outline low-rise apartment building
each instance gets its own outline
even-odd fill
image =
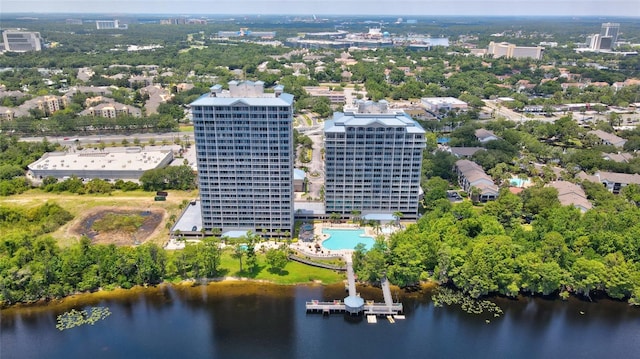
[[[458,176],[458,183],[465,192],[472,194],[474,188],[479,190],[478,200],[481,202],[485,202],[491,200],[495,200],[499,194],[498,186],[494,182],[492,178],[486,174],[482,167],[474,162],[467,160],[458,160],[455,164],[454,171]]]
[[[593,175],[589,175],[584,172],[581,172],[576,176],[580,179],[598,183],[602,183],[609,191],[615,194],[619,194],[622,189],[623,188],[630,184],[636,184],[640,185],[640,174],[632,174],[598,171]]]

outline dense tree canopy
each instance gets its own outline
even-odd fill
[[[184,165],[182,166],[171,166],[147,171],[141,176],[140,181],[144,190],[149,191],[157,191],[169,189],[187,190],[195,188],[195,175],[193,171],[189,166]]]
[[[586,188],[588,196],[598,198],[597,207],[583,214],[577,208],[560,206],[555,190],[537,187],[527,189],[519,196],[503,191],[497,201],[489,203],[480,209],[473,209],[468,201],[451,205],[447,199],[435,200],[431,210],[414,225],[408,227],[406,231],[393,234],[387,244],[380,240],[369,252],[362,247],[354,254],[354,265],[361,279],[377,281],[385,271],[392,282],[404,286],[432,277],[444,283],[450,283],[474,297],[497,293],[509,296],[525,293],[548,295],[572,293],[588,297],[599,290],[614,298],[627,299],[636,304],[640,298],[640,226],[634,218],[640,218],[640,207],[614,196],[597,184]],[[531,218],[531,225],[525,225],[525,218]]]

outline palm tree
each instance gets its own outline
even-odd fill
[[[475,204],[479,202],[481,191],[480,189],[474,186],[471,187],[470,195],[473,203]]]
[[[291,232],[287,230],[287,231],[284,232],[285,239],[287,243],[287,245],[291,245],[292,241],[291,234]]]
[[[396,223],[396,226],[400,227],[400,218],[403,217],[403,213],[399,211],[394,211],[392,215],[395,219]]]
[[[378,220],[372,220],[371,223],[372,227],[376,234],[380,234],[379,233],[381,229],[381,222]]]
[[[353,210],[351,211],[352,221],[355,222],[359,222],[361,218],[361,211],[359,210]]]
[[[519,172],[518,177],[521,181],[521,186],[519,187],[524,187],[525,182],[529,180],[527,173],[520,173]]]
[[[543,177],[545,181],[545,182],[554,181],[558,178],[557,177],[554,171],[547,165],[545,165],[542,169],[543,173]]]
[[[236,244],[232,253],[231,256],[239,260],[240,268],[240,272],[242,272],[243,271],[242,260],[245,254],[245,248],[240,245],[241,244]]]
[[[332,212],[330,215],[330,220],[332,223],[336,223],[340,221],[341,217],[341,215],[340,214],[336,212]]]

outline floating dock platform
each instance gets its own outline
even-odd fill
[[[326,315],[333,313],[346,313],[358,315],[363,314],[370,316],[390,316],[402,313],[403,309],[402,303],[393,303],[389,283],[385,276],[381,281],[381,285],[385,303],[377,303],[373,301],[364,301],[356,291],[355,276],[350,256],[345,256],[345,260],[347,264],[347,269],[348,289],[349,295],[343,301],[339,300],[335,300],[331,302],[314,300],[306,303],[306,312],[322,313]]]

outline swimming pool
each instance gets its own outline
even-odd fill
[[[524,180],[520,178],[515,177],[510,179],[510,183],[512,186],[523,187],[528,185],[529,183],[530,185],[530,180]]]
[[[374,243],[374,239],[368,236],[364,236],[364,229],[356,229],[352,230],[344,229],[323,229],[322,232],[330,236],[330,237],[322,242],[323,247],[330,250],[351,249],[355,248],[357,244],[362,243],[364,244],[367,250],[371,249]]]

